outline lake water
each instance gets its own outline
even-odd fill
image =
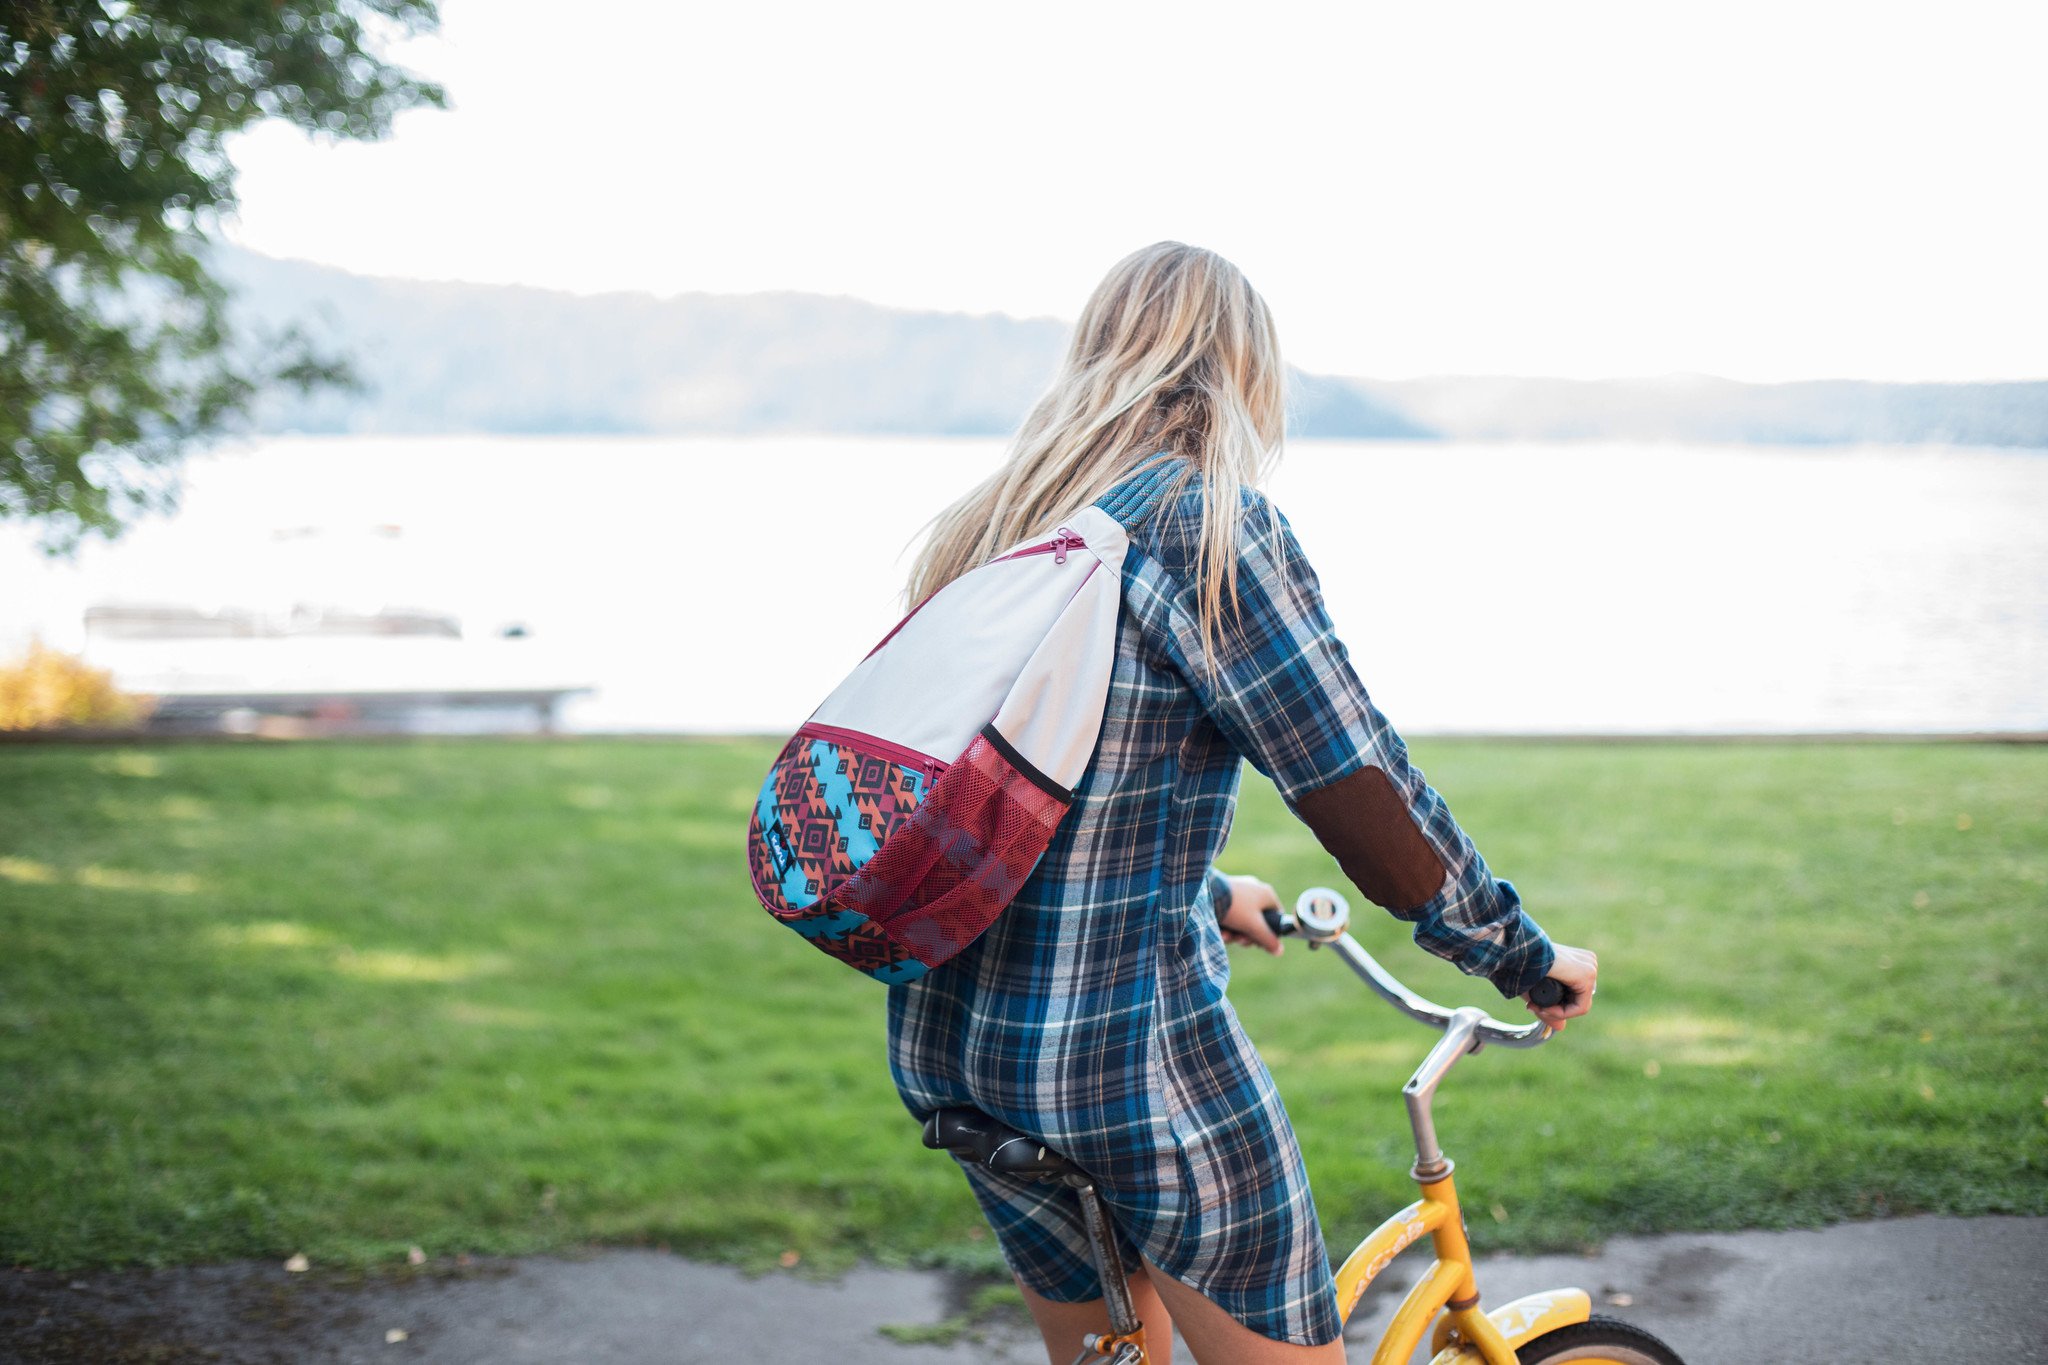
[[[1926,448],[1772,449],[1749,447],[1305,442],[1291,447],[1271,492],[1296,526],[1362,677],[1397,726],[1410,732],[2048,731],[2048,452]],[[564,713],[568,729],[787,731],[896,619],[908,548],[927,517],[994,466],[1000,441],[905,438],[277,438],[192,461],[183,510],[59,565],[42,561],[22,528],[0,525],[0,650],[12,653],[32,630],[61,647],[83,646],[82,610],[103,600],[283,608],[297,602],[444,608],[479,638],[517,621],[528,638],[467,647],[465,667],[595,686]],[[388,642],[361,642],[363,669],[390,674]]]

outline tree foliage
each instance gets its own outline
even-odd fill
[[[388,41],[438,24],[435,0],[10,0],[0,7],[0,518],[31,518],[52,552],[68,551],[87,532],[115,535],[136,514],[173,505],[178,464],[193,446],[233,428],[264,389],[283,385],[302,391],[354,382],[344,361],[320,354],[297,329],[239,335],[228,316],[228,293],[206,268],[206,235],[235,204],[234,173],[222,147],[226,136],[262,118],[282,119],[316,136],[363,139],[384,137],[398,111],[445,102],[441,91],[377,55]]]

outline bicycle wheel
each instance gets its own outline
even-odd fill
[[[1648,1331],[1619,1320],[1595,1315],[1586,1321],[1545,1333],[1522,1346],[1517,1353],[1521,1365],[1563,1365],[1568,1361],[1585,1365],[1683,1365],[1681,1358],[1666,1344]]]

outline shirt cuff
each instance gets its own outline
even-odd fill
[[[1510,881],[1468,868],[1469,880],[1455,881],[1424,906],[1389,913],[1415,924],[1413,939],[1423,949],[1454,964],[1465,974],[1487,978],[1509,999],[1525,993],[1547,974],[1556,954],[1546,934],[1521,907],[1521,898]]]
[[[1495,961],[1490,964],[1486,974],[1504,997],[1514,998],[1524,995],[1546,976],[1555,959],[1555,951],[1546,933],[1526,912],[1518,908],[1513,918],[1505,922]],[[1519,898],[1509,881],[1498,882],[1504,893],[1519,905]]]
[[[1217,918],[1220,922],[1232,904],[1232,892],[1227,877],[1213,867],[1208,872],[1206,878],[1212,901],[1212,907]]]

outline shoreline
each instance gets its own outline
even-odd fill
[[[0,745],[153,745],[372,742],[498,742],[557,743],[592,741],[638,743],[725,741],[785,742],[787,733],[760,731],[678,730],[558,731],[547,733],[446,733],[379,731],[292,734],[179,733],[126,729],[81,728],[57,730],[0,730]],[[1989,744],[2027,746],[2048,744],[2048,730],[1926,731],[1787,731],[1553,732],[1404,730],[1409,741],[1613,745],[1652,744]]]

